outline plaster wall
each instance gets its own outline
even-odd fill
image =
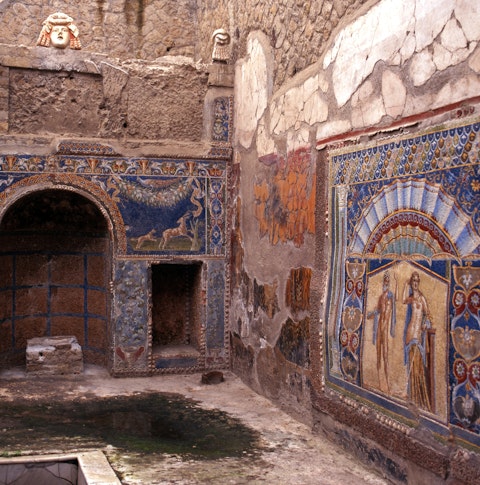
[[[456,418],[450,404],[445,404],[442,417],[423,419],[425,412],[403,396],[408,418],[400,418],[395,396],[384,389],[380,401],[366,391],[362,380],[350,385],[346,373],[338,380],[331,379],[331,356],[327,341],[333,318],[332,307],[341,313],[344,302],[326,288],[342,278],[342,260],[334,248],[339,241],[337,219],[333,220],[330,189],[333,149],[356,152],[389,139],[395,141],[437,130],[476,123],[480,91],[479,6],[473,0],[430,2],[384,0],[367,4],[352,19],[346,15],[320,52],[318,60],[278,86],[278,52],[271,32],[250,32],[235,69],[235,153],[233,170],[238,188],[234,218],[231,320],[233,367],[253,387],[290,410],[301,419],[315,421],[315,426],[385,471],[396,482],[428,483],[452,480],[456,483],[472,483],[477,456],[448,443],[449,430]],[[438,367],[447,366],[441,378],[436,376],[439,391],[455,384],[451,366],[454,344],[450,341],[439,355]],[[458,426],[459,440],[475,444],[477,439],[474,426],[465,436]],[[478,248],[463,255],[474,267]],[[354,201],[354,189],[346,185],[344,201]],[[413,258],[399,252],[392,259],[413,262]],[[468,189],[476,195],[474,167]],[[445,286],[454,289],[453,273],[449,273]],[[472,215],[473,234],[479,230]],[[478,165],[477,152],[470,161]],[[399,157],[398,166],[405,166]]]

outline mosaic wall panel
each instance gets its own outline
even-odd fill
[[[225,347],[225,311],[226,199],[227,170],[225,160],[138,159],[115,156],[111,148],[100,144],[78,143],[62,143],[57,154],[52,156],[10,155],[0,156],[0,208],[21,197],[26,193],[53,188],[85,194],[96,203],[113,227],[113,280],[107,298],[112,309],[112,333],[104,348],[113,348],[108,360],[117,374],[144,374],[151,371],[150,354],[149,306],[151,287],[150,265],[154,262],[177,260],[202,262],[206,267],[206,298],[201,298],[202,315],[207,323],[201,321],[201,363],[195,362],[196,367],[227,365],[228,353]],[[163,366],[172,367],[166,361]]]
[[[346,389],[396,414],[400,420],[421,420],[436,433],[447,436],[450,430],[459,437],[480,447],[480,122],[441,128],[413,136],[397,138],[360,148],[338,148],[329,152],[330,176],[329,182],[330,198],[331,262],[326,334],[327,342],[327,379],[330,386]]]
[[[37,179],[29,179],[29,177],[52,173],[74,176],[98,187],[99,196],[117,205],[124,230],[125,248],[119,248],[122,253],[147,255],[158,254],[225,255],[225,224],[226,166],[224,161],[217,161],[124,158],[104,156],[101,145],[98,150],[99,155],[80,156],[58,155],[46,157],[23,155],[6,155],[0,157],[0,199],[4,190],[35,183]]]

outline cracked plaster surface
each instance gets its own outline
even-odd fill
[[[237,134],[237,138],[240,144],[246,148],[250,147],[258,123],[267,107],[268,97],[268,87],[267,56],[259,39],[253,37],[248,40],[247,49],[248,54],[244,62],[239,65],[236,72],[237,81],[235,83],[237,92],[235,98],[237,105],[235,112],[242,114],[236,119]]]
[[[279,136],[291,130],[298,130],[303,123],[311,126],[317,124],[317,137],[328,137],[351,129],[375,125],[386,115],[395,118],[407,116],[474,96],[479,93],[479,80],[475,73],[480,72],[480,56],[477,43],[480,39],[480,3],[476,0],[451,0],[399,2],[395,0],[382,0],[365,14],[346,26],[336,37],[315,74],[295,86],[274,97],[269,109],[271,134]],[[457,65],[467,60],[472,73],[463,75],[463,79],[452,79],[425,94],[409,92],[408,86],[419,87],[426,85],[436,73]],[[367,79],[381,60],[385,64],[380,80],[374,85]],[[350,101],[350,110],[346,117],[338,111]],[[326,74],[331,70],[331,82]]]

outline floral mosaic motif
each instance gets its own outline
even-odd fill
[[[214,100],[213,107],[213,117],[212,136],[212,140],[216,142],[230,142],[230,127],[233,101],[231,97],[219,97]]]
[[[453,271],[455,284],[453,288],[451,303],[451,333],[453,345],[452,352],[452,361],[453,387],[451,395],[452,417],[452,422],[473,432],[480,433],[480,425],[478,421],[480,417],[480,268],[470,264],[466,266],[454,266]]]
[[[355,386],[363,388],[362,393],[389,410],[408,417],[402,402],[415,407],[421,415],[443,426],[442,431],[446,436],[452,431],[467,441],[480,445],[480,290],[480,162],[480,123],[469,124],[398,139],[352,151],[352,147],[330,150],[330,186],[331,194],[330,217],[332,264],[330,278],[328,319],[327,323],[328,379],[352,390]]]
[[[254,185],[255,208],[254,213],[259,225],[260,234],[262,237],[268,235],[270,243],[274,245],[291,241],[298,247],[303,245],[306,232],[314,234],[315,187],[309,183],[311,179],[310,172],[312,168],[312,160],[309,148],[302,148],[288,153],[286,158],[275,155],[268,156],[259,160],[269,167],[272,176],[265,179],[261,182]]]
[[[120,261],[117,265],[113,284],[115,297],[113,306],[114,310],[113,320],[116,324],[115,337],[115,359],[120,368],[125,367],[131,368],[136,365],[145,366],[148,328],[147,305],[143,292],[147,284],[147,268],[145,264],[134,261]]]

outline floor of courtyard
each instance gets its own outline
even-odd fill
[[[11,405],[42,402],[55,403],[72,401],[83,402],[100,398],[162,394],[175,394],[192,401],[203,410],[216,410],[226,413],[256,433],[258,446],[253,454],[244,451],[244,455],[205,459],[178,453],[149,453],[119,451],[114,445],[106,444],[102,449],[123,484],[220,484],[331,485],[335,484],[350,485],[378,485],[391,483],[360,463],[343,450],[322,437],[312,434],[308,426],[297,421],[254,392],[232,373],[224,372],[225,382],[209,385],[201,384],[201,374],[185,375],[167,375],[138,378],[111,378],[104,369],[91,366],[81,375],[70,378],[60,377],[37,378],[26,375],[23,369],[18,368],[0,372],[0,403]],[[57,453],[62,452],[57,441],[54,450],[48,444],[40,445],[38,439],[21,444],[20,454]],[[0,416],[0,454],[9,455],[2,449],[1,434],[5,437],[11,432],[8,421],[3,423]]]

